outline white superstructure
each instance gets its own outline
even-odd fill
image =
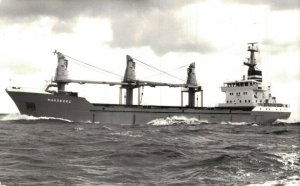
[[[276,97],[272,97],[271,93],[270,92],[270,86],[263,86],[262,83],[255,80],[240,80],[242,81],[225,82],[221,89],[222,92],[225,92],[226,96],[225,103],[220,104],[220,106],[230,107],[234,106],[255,106],[261,104],[276,104]]]
[[[244,64],[245,65],[249,66],[247,79],[244,75],[243,80],[226,82],[223,85],[220,90],[226,94],[225,103],[219,104],[219,107],[256,107],[252,110],[259,111],[285,111],[289,110],[289,105],[277,103],[276,98],[272,96],[271,91],[271,86],[264,86],[262,79],[262,72],[256,68],[255,52],[258,52],[258,48],[254,45],[257,43],[249,43],[248,50],[250,52],[250,56]]]

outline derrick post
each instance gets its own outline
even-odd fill
[[[181,107],[183,107],[183,92],[185,91],[181,90]]]
[[[126,89],[126,105],[132,105],[133,103],[133,87],[131,86],[127,86]]]
[[[189,104],[187,105],[190,107],[195,107],[195,89],[193,88],[189,88],[188,91]]]
[[[203,107],[203,90],[201,90],[201,107]]]
[[[122,92],[122,87],[120,87],[119,90],[119,104],[122,104],[122,95],[123,97]]]
[[[196,77],[195,68],[195,63],[191,63],[188,69],[187,70],[187,78],[186,85],[188,89],[187,91],[188,93],[188,106],[191,107],[195,107],[195,93],[201,91],[201,86],[198,85]]]
[[[59,92],[64,92],[65,91],[65,87],[66,83],[64,82],[57,82],[58,93]]]
[[[68,78],[68,70],[67,72],[68,64],[68,60],[66,60],[64,55],[62,53],[54,51],[56,52],[53,54],[57,54],[58,61],[55,75],[54,80],[57,84],[58,92],[64,92],[65,90],[65,85],[67,84]]]
[[[123,86],[126,90],[126,105],[132,105],[133,103],[133,89],[136,88],[136,85],[133,84],[136,82],[135,64],[135,63],[132,58],[128,55],[126,57],[127,64],[123,81],[124,83],[128,83],[128,84]]]
[[[142,104],[141,103],[141,91],[139,86],[138,88],[138,105]]]

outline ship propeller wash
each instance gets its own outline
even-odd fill
[[[68,63],[67,56],[60,52],[55,51],[58,61],[55,76],[51,83],[43,92],[36,92],[28,91],[20,87],[9,87],[5,89],[15,103],[21,114],[24,114],[39,117],[43,116],[67,119],[74,121],[87,122],[87,121],[114,124],[144,124],[159,118],[165,118],[175,116],[183,116],[187,118],[193,118],[203,121],[203,120],[214,123],[229,122],[253,122],[261,124],[266,124],[271,123],[278,119],[285,119],[289,117],[291,112],[288,104],[277,103],[276,98],[271,95],[270,90],[270,86],[263,86],[262,72],[256,66],[255,53],[259,51],[255,43],[248,43],[248,50],[250,53],[250,58],[243,64],[248,66],[248,74],[242,80],[225,82],[221,89],[226,95],[225,103],[221,103],[216,107],[203,107],[203,91],[196,78],[195,63],[191,63],[188,68],[186,82],[182,84],[178,84],[137,80],[135,71],[136,61],[139,61],[127,55],[126,60],[127,64],[124,76],[121,82],[74,80],[68,78]],[[72,92],[66,91],[65,87],[70,83],[89,84],[99,84],[116,85],[120,87],[119,104],[91,103],[84,98],[79,96],[77,92]],[[145,105],[141,105],[141,94],[140,89],[146,86],[154,87],[158,86],[181,87],[181,105],[177,106]],[[195,105],[195,94],[200,91],[201,101],[200,107]],[[133,91],[138,88],[138,100],[136,105],[133,104]],[[187,93],[188,99],[188,104],[184,106],[183,99],[184,93]],[[123,90],[125,90],[126,97],[125,104],[123,104]]]

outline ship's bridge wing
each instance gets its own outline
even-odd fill
[[[224,82],[224,87],[240,87],[249,86],[260,85],[261,83],[255,80],[242,80],[240,81],[236,81]]]

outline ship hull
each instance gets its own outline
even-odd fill
[[[211,123],[234,122],[241,122],[265,124],[269,124],[278,119],[287,119],[290,115],[290,111],[286,110],[274,110],[266,109],[266,110],[250,108],[241,108],[193,107],[194,108],[186,107],[160,106],[146,106],[134,105],[130,106],[111,104],[93,104],[87,101],[85,98],[74,96],[58,94],[27,92],[14,89],[5,89],[15,103],[21,114],[31,115],[38,117],[50,117],[66,119],[78,122],[94,122],[114,124],[146,124],[158,118],[165,118],[175,116],[183,116],[187,118],[194,118],[201,121],[206,121]]]

